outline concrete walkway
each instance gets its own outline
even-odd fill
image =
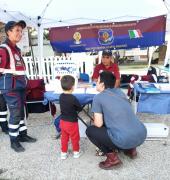
[[[170,172],[170,140],[168,137],[168,143],[165,147],[161,141],[145,141],[145,143],[138,148],[138,156],[136,160],[131,160],[122,153],[119,154],[123,164],[120,168],[116,168],[108,171],[102,170],[98,167],[98,163],[106,157],[95,157],[95,147],[90,143],[88,139],[84,138],[81,139],[81,148],[84,153],[79,159],[73,159],[70,147],[70,154],[68,160],[60,160],[60,140],[55,140],[55,130],[49,113],[44,113],[42,114],[31,114],[28,121],[28,126],[29,134],[37,138],[39,140],[33,144],[22,143],[26,150],[24,153],[16,153],[10,148],[9,137],[0,131],[0,169],[4,171],[0,173],[0,180],[4,179],[17,180],[113,180],[168,180]],[[170,127],[170,115],[158,115],[138,114],[138,117],[145,122],[164,122]],[[81,115],[88,121],[84,114]]]

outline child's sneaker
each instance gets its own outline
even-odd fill
[[[82,154],[82,152],[80,151],[74,151],[73,154],[74,159],[75,158],[79,158]]]
[[[67,153],[63,152],[61,152],[61,159],[63,160],[67,159],[68,155]]]

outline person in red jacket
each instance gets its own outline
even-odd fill
[[[99,76],[100,73],[104,71],[109,71],[113,73],[115,75],[116,79],[115,88],[119,87],[120,85],[120,75],[119,68],[117,64],[112,62],[112,51],[110,50],[105,50],[102,52],[102,56],[101,63],[95,67],[92,77],[92,80],[96,82],[97,82],[97,80]]]
[[[0,46],[0,90],[5,100],[8,107],[10,113],[9,124],[8,124],[11,147],[13,149],[17,152],[21,152],[25,151],[24,147],[19,143],[22,142],[34,142],[37,140],[27,135],[27,128],[24,121],[25,117],[24,109],[25,101],[25,92],[27,81],[25,73],[25,67],[23,59],[20,50],[16,45],[21,39],[22,37],[23,30],[26,26],[26,23],[23,21],[16,22],[14,21],[9,21],[5,26],[5,30],[7,37],[6,41],[2,44]]]

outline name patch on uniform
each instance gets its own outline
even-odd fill
[[[99,74],[103,72],[103,70],[101,70],[100,69]]]
[[[18,61],[20,61],[20,57],[16,54],[14,54],[15,59]]]
[[[16,62],[16,66],[21,66],[22,65],[21,58],[20,59],[19,55],[15,54],[14,55]]]

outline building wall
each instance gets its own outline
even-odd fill
[[[160,46],[159,49],[159,61],[164,61],[166,53],[167,47],[168,46],[162,45],[164,46]]]
[[[0,22],[0,44],[5,40],[6,36],[6,35],[4,31],[4,24]]]
[[[43,57],[55,56],[54,55],[54,53],[52,47],[49,45],[44,45],[43,48],[44,51],[42,52],[44,52]],[[38,46],[33,46],[33,52],[35,57],[38,57],[38,52],[39,54],[38,50]]]

